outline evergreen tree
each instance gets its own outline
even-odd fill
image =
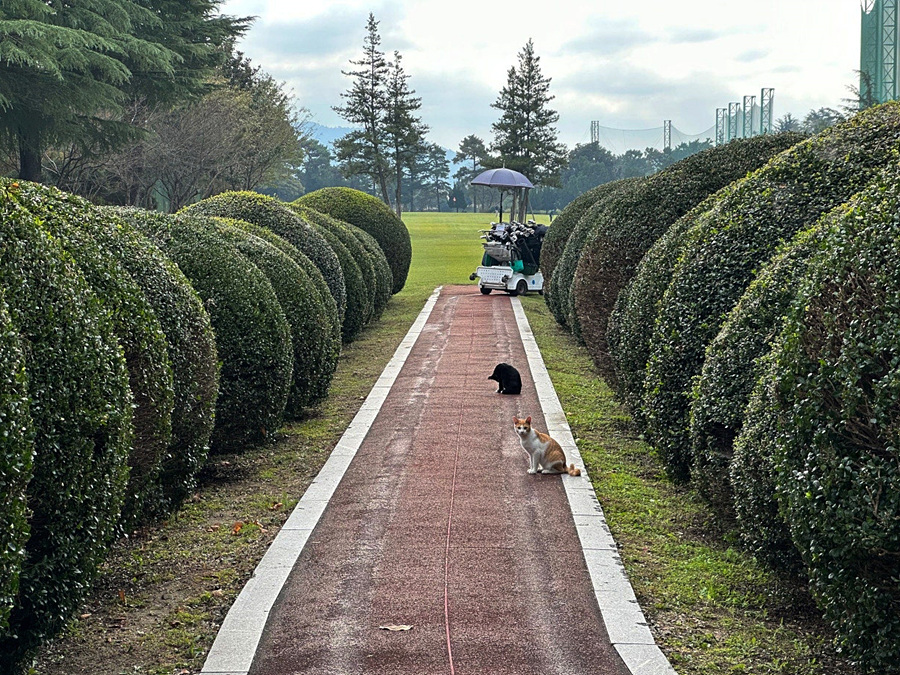
[[[488,156],[488,152],[484,142],[481,138],[473,134],[463,138],[453,159],[454,163],[462,163],[471,162],[471,169],[463,164],[453,177],[459,182],[468,182],[475,178],[484,168],[484,161]],[[471,186],[473,201],[473,213],[478,211],[478,201],[477,186]]]
[[[139,97],[149,102],[173,102],[200,92],[207,84],[207,76],[222,57],[220,47],[226,39],[244,33],[249,20],[212,16],[221,0],[83,0],[76,2],[29,0],[3,0],[0,13],[0,137],[19,152],[19,177],[40,182],[43,151],[51,145],[75,142],[112,148],[141,133],[120,114],[125,103]]]
[[[450,172],[450,164],[444,148],[434,143],[428,143],[423,148],[425,161],[427,168],[427,176],[428,186],[434,195],[437,210],[441,211],[441,205],[446,199],[451,187],[448,180]]]
[[[394,51],[394,60],[390,65],[386,88],[387,100],[387,109],[385,117],[385,140],[390,152],[395,182],[395,209],[399,218],[402,214],[402,191],[404,172],[408,171],[415,158],[417,149],[422,143],[428,129],[414,113],[421,107],[421,99],[412,95],[416,93],[408,87],[409,76],[402,69],[400,52]]]
[[[389,73],[389,67],[379,46],[381,41],[378,31],[378,23],[370,12],[367,23],[367,32],[364,42],[362,59],[350,62],[358,69],[341,73],[355,79],[349,91],[341,94],[346,104],[332,108],[347,121],[362,128],[350,132],[335,142],[336,153],[345,176],[350,177],[362,174],[369,175],[381,193],[381,197],[386,204],[391,205],[387,179],[389,170],[385,150],[386,142],[385,123],[388,107],[387,84]]]
[[[554,98],[549,92],[550,78],[543,77],[540,67],[540,58],[534,54],[533,42],[530,38],[518,56],[518,67],[509,68],[507,83],[492,107],[501,111],[501,118],[492,125],[494,140],[490,148],[497,156],[487,160],[485,165],[497,167],[502,166],[522,172],[536,185],[540,184],[558,186],[560,173],[566,162],[566,149],[557,139],[557,129],[553,126],[559,119],[558,113],[550,108],[549,104]]]

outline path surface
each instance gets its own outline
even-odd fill
[[[449,673],[480,675],[622,675],[627,672],[608,637],[562,483],[570,477],[527,475],[527,460],[513,429],[512,417],[531,415],[537,429],[547,429],[535,391],[510,300],[506,295],[481,296],[475,286],[445,288],[365,438],[304,547],[268,617],[250,672],[254,675],[284,675],[296,673],[422,675]],[[524,383],[522,396],[501,396],[487,377],[499,361],[517,366]],[[410,631],[390,632],[379,626],[412,625]]]

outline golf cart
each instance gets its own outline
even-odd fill
[[[536,291],[543,295],[543,277],[539,268],[541,246],[547,227],[532,220],[525,221],[527,206],[527,191],[534,186],[522,173],[503,168],[485,171],[472,181],[472,185],[485,185],[499,188],[501,192],[499,222],[491,224],[491,229],[481,231],[484,251],[481,264],[470,276],[470,280],[479,279],[479,287],[482,294],[490,294],[494,289],[504,291],[514,296]],[[509,222],[503,223],[503,195],[504,191],[511,191],[513,196]]]

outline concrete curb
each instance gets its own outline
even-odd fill
[[[586,470],[565,415],[518,297],[511,297],[512,305],[536,390],[548,428],[546,432],[560,443],[569,461],[581,469],[581,477],[564,477],[563,482],[584,554],[596,597],[610,640],[632,675],[678,675],[656,644],[643,613],[638,603]]]
[[[199,675],[246,675],[250,669],[269,614],[306,542],[365,437],[434,308],[442,287],[433,292],[377,381],[358,412],[315,479],[310,485],[273,541],[251,577],[228,612]]]

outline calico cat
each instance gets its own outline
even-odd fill
[[[572,476],[580,476],[582,472],[571,463],[567,468],[565,454],[558,442],[546,434],[535,430],[531,425],[532,419],[529,415],[526,419],[514,418],[515,430],[519,436],[521,445],[530,459],[530,466],[526,473],[533,474],[537,473],[552,474],[567,473]]]
[[[497,393],[512,395],[517,395],[521,394],[522,381],[519,373],[515,367],[505,363],[500,363],[495,368],[492,374],[487,378],[499,382]]]

